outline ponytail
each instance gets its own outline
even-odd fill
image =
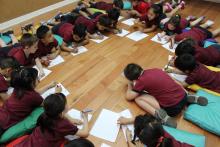
[[[64,94],[60,93],[55,93],[57,94],[52,94],[47,97],[44,101],[43,105],[44,109],[44,113],[38,118],[37,125],[41,127],[40,128],[43,134],[46,130],[52,133],[54,133],[53,129],[55,122],[55,120],[59,118],[61,113],[64,111],[66,104],[66,98]]]

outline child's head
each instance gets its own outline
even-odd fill
[[[162,13],[161,7],[155,4],[153,4],[149,10],[147,14],[148,18],[150,21],[156,19],[158,16],[159,18],[160,13],[161,15]]]
[[[114,7],[115,7],[119,9],[123,9],[124,4],[123,1],[124,0],[115,0],[113,1]]]
[[[164,130],[161,123],[152,116],[150,115],[140,115],[135,118],[134,126],[135,130],[135,135],[133,141],[134,141],[136,136],[139,137],[140,140],[143,144],[148,146],[149,147],[172,147],[170,139],[164,137]]]
[[[181,17],[180,15],[174,15],[176,16],[172,16],[169,21],[168,20],[167,26],[169,30],[174,30],[180,25]]]
[[[11,72],[14,70],[19,69],[20,65],[19,64],[14,58],[10,57],[5,57],[1,59],[0,60],[0,74],[1,74],[6,77],[10,77]]]
[[[197,64],[195,59],[194,56],[193,56],[189,54],[184,54],[182,55],[177,57],[174,62],[175,67],[182,71],[186,73],[190,73],[192,71],[196,68],[196,64]]]
[[[140,66],[136,64],[132,63],[130,64],[129,64],[125,67],[124,72],[125,77],[129,80],[131,81],[136,80],[137,80],[142,73],[143,72],[143,68]]]
[[[37,36],[43,43],[48,44],[54,41],[54,38],[52,32],[49,27],[45,25],[42,25],[37,29],[36,34]]]
[[[15,89],[16,97],[20,99],[24,95],[25,91],[34,90],[38,83],[38,72],[35,68],[23,67],[25,68],[20,68],[22,69],[12,71],[11,76],[11,78],[10,85]]]
[[[86,30],[87,30],[86,26],[82,24],[77,24],[79,25],[75,25],[73,29],[73,40],[76,41],[84,40],[84,38],[85,38],[87,33]]]
[[[103,31],[111,27],[112,26],[112,22],[110,18],[108,16],[104,15],[100,16],[97,23],[97,27],[99,31]]]
[[[111,20],[115,22],[119,20],[118,19],[120,15],[120,10],[116,8],[114,8],[107,11],[108,16]]]
[[[195,46],[194,48],[195,43],[194,40],[190,39],[186,39],[184,40],[179,44],[178,45],[175,51],[175,55],[178,56],[180,56],[184,54],[190,54],[194,56],[195,54]]]
[[[83,138],[78,138],[80,139],[76,139],[71,141],[64,145],[66,146],[63,147],[95,147],[93,143],[92,142],[88,140]]]
[[[44,113],[39,117],[38,122],[37,122],[40,127],[42,132],[44,133],[45,130],[48,130],[53,132],[53,130],[52,129],[55,122],[53,121],[55,120],[60,117],[61,117],[62,112],[65,110],[66,106],[66,98],[64,94],[60,93],[55,93],[57,94],[52,94],[47,97],[46,98],[43,103]]]
[[[21,45],[23,46],[25,50],[26,50],[31,54],[32,52],[32,54],[36,52],[37,48],[37,44],[38,40],[36,36],[29,33],[24,33],[26,34],[23,34],[20,40]]]

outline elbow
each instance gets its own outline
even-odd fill
[[[88,130],[81,133],[83,134],[79,135],[81,136],[79,137],[86,138],[89,136],[89,131]]]
[[[126,98],[127,101],[132,101],[135,97],[128,93],[127,93],[125,98]]]

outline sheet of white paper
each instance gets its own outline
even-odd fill
[[[117,34],[116,35],[120,37],[123,37],[130,33],[129,31],[122,29],[122,32]]]
[[[103,144],[102,142],[101,147],[111,147],[111,146],[104,143]]]
[[[44,99],[51,94],[54,94],[55,92],[55,87],[54,87],[50,89],[45,92],[41,95]],[[70,94],[68,90],[64,88],[64,86],[63,85],[59,83],[58,85],[62,87],[62,92],[60,93],[62,93],[66,96],[68,96]]]
[[[148,36],[148,35],[139,31],[135,31],[137,32],[134,32],[126,36],[128,38],[135,41],[139,41],[143,39]]]
[[[60,55],[55,58],[56,59],[51,60],[50,64],[49,64],[48,68],[50,68],[59,64],[65,61],[64,60]]]
[[[118,21],[122,20],[124,17],[123,16],[119,16]]]
[[[173,49],[170,48],[170,43],[171,42],[167,43],[161,46],[163,47],[171,52],[175,53],[175,50],[178,44],[174,44]]]
[[[81,47],[78,47],[78,52],[76,53],[72,53],[73,56],[75,56],[83,53],[88,51],[88,49],[83,46],[79,46]]]
[[[126,132],[127,127],[132,133],[132,138],[134,135],[134,125],[132,124],[128,125],[122,125],[122,129],[126,140],[127,142]],[[132,118],[132,115],[129,109],[127,109],[125,110],[121,112],[120,111],[120,116],[122,116],[126,118]]]
[[[185,81],[187,77],[186,75],[182,75],[173,73],[169,73],[170,76],[178,81],[182,82],[186,82]]]
[[[41,81],[42,80],[49,75],[52,71],[45,68],[43,68],[43,70],[45,74],[46,75],[39,80]],[[36,67],[38,66],[34,66],[32,67],[38,70],[38,74],[39,74],[39,69]],[[39,76],[40,75],[38,75],[38,76]]]
[[[75,109],[72,109],[68,111],[67,114],[71,117],[75,119],[79,119],[79,120],[83,121],[82,117],[81,116],[81,112],[80,111]],[[73,140],[79,138],[78,136],[72,135],[68,135],[64,137],[69,140]],[[92,116],[90,113],[88,116],[88,121],[90,121],[92,117]],[[77,125],[78,129],[82,129],[83,126],[81,125]]]
[[[90,134],[94,136],[111,142],[115,142],[118,134],[119,132],[120,127],[117,123],[118,117],[119,119],[119,114],[106,109],[103,109],[100,114],[93,127],[90,132]]]
[[[81,112],[80,111],[75,109],[72,109],[68,111],[67,114],[71,117],[75,119],[79,119],[79,120],[83,121],[83,120],[81,116]],[[90,121],[92,117],[92,116],[90,113],[88,116],[88,121]],[[76,126],[80,129],[82,129],[83,126],[81,125]]]
[[[102,39],[90,39],[93,41],[97,43],[100,43],[108,39],[110,37],[104,36],[104,38]]]
[[[127,25],[130,26],[134,25],[134,23],[135,19],[133,18],[132,18],[122,21],[122,23]]]
[[[9,95],[11,95],[13,92],[14,88],[13,87],[9,87],[7,93]]]
[[[168,42],[168,41],[163,38],[162,37],[160,41],[158,38],[158,34],[157,34],[150,40],[156,42],[156,43],[165,44]]]

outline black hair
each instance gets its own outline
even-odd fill
[[[85,37],[87,33],[86,32],[87,29],[85,25],[81,24],[78,24],[74,26],[73,30],[73,34],[75,34],[81,38],[84,38]]]
[[[20,40],[21,45],[25,47],[26,46],[30,47],[35,44],[38,40],[36,36],[29,33],[24,33],[26,34],[23,34]]]
[[[16,98],[21,99],[23,96],[25,92],[25,91],[34,90],[36,85],[36,81],[38,77],[38,71],[34,68],[25,67],[18,70],[13,70],[11,74],[11,79],[10,84],[14,89],[16,96]]]
[[[140,141],[145,145],[147,145],[147,147],[155,147],[160,143],[160,144],[159,147],[172,147],[172,140],[164,137],[164,139],[160,141],[160,138],[164,136],[164,130],[160,121],[159,121],[154,117],[150,115],[146,114],[147,115],[140,115],[135,118],[134,126],[135,130],[135,135],[133,141],[135,140],[136,136],[139,137]]]
[[[181,17],[181,16],[177,14],[177,15],[171,17],[169,21],[167,22],[170,24],[174,25],[174,27],[178,27],[180,25]]]
[[[104,16],[100,16],[98,21],[100,24],[101,25],[106,27],[110,27],[112,24],[112,20],[106,15],[102,15]]]
[[[187,54],[185,53],[193,55],[194,57],[195,53],[195,46],[194,48],[195,43],[194,40],[190,39],[185,39],[187,40],[184,40],[180,43],[178,45],[175,51],[175,55],[178,56],[182,55],[183,54]]]
[[[73,10],[71,13],[67,14],[61,16],[61,22],[65,22],[70,23],[74,25],[74,24],[76,20],[80,15],[79,14],[74,12]]]
[[[123,0],[114,0],[113,3],[115,6],[116,7],[118,8],[123,9],[124,5]]]
[[[43,39],[46,35],[47,33],[50,29],[48,26],[42,25],[37,29],[36,34],[39,39]]]
[[[46,130],[54,134],[53,127],[55,123],[55,120],[59,118],[61,113],[64,111],[66,104],[66,98],[64,94],[60,93],[55,93],[57,94],[52,94],[46,97],[46,98],[43,103],[44,113],[38,118],[37,125],[41,127],[40,128],[43,134]]]
[[[0,61],[0,67],[1,69],[12,68],[14,70],[15,69],[19,69],[20,67],[20,66],[17,60],[12,57],[3,57],[5,58],[1,58]]]
[[[157,4],[153,4],[151,7],[151,8],[156,15],[158,16],[162,14],[163,12],[162,7],[161,7]]]
[[[88,140],[83,138],[78,138],[80,139],[76,139],[71,141],[64,145],[66,146],[63,147],[95,147],[93,143],[92,142]]]
[[[195,69],[196,68],[196,64],[197,64],[195,59],[194,56],[193,56],[189,54],[184,54],[182,55],[177,57],[174,62],[175,67],[184,72],[188,70],[189,71],[191,71]]]
[[[141,74],[143,70],[143,68],[137,64],[133,63],[129,64],[125,67],[124,72],[125,77],[131,81],[135,80],[139,79],[138,78]]]
[[[107,11],[107,13],[109,18],[115,21],[117,21],[120,15],[120,10],[116,8],[114,8]]]

